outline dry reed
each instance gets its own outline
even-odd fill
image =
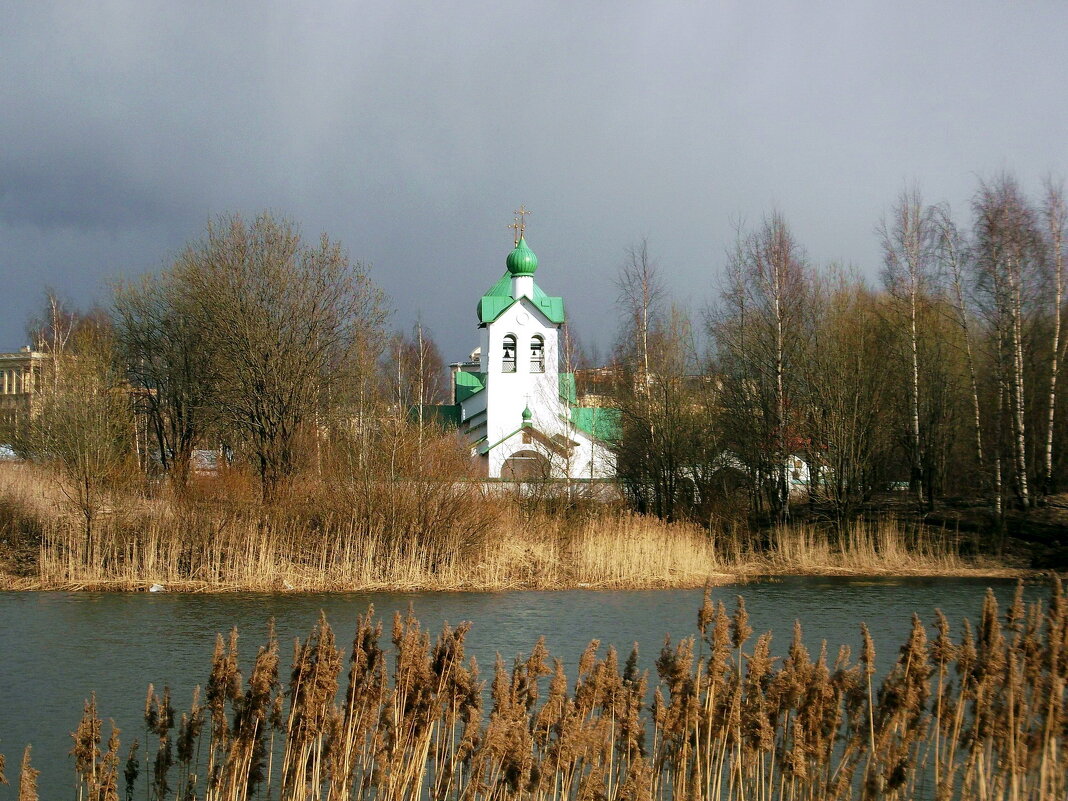
[[[809,525],[776,528],[758,547],[750,533],[735,527],[711,531],[687,523],[669,523],[602,504],[590,504],[570,513],[523,509],[522,499],[499,493],[488,494],[481,484],[420,481],[395,483],[387,487],[311,488],[288,506],[268,509],[243,501],[239,476],[206,483],[208,495],[199,500],[124,498],[101,516],[89,541],[76,517],[63,511],[39,470],[29,465],[0,465],[0,497],[11,518],[3,525],[26,532],[35,556],[32,569],[19,575],[0,572],[0,582],[11,588],[142,589],[156,583],[182,591],[275,590],[478,589],[597,587],[690,587],[767,574],[1012,575],[1001,565],[960,558],[955,542],[942,531],[906,530],[894,520],[853,523],[840,532]],[[221,492],[222,482],[233,489],[236,498],[224,502],[209,493]]]
[[[877,686],[873,681],[875,653],[866,628],[858,661],[843,646],[832,659],[824,646],[814,657],[803,644],[799,623],[783,659],[770,658],[771,634],[754,637],[741,597],[732,614],[706,594],[695,635],[660,649],[651,704],[647,673],[639,671],[636,650],[624,662],[593,640],[581,656],[573,686],[540,641],[509,667],[498,657],[486,695],[476,663],[463,652],[468,625],[444,629],[433,642],[411,614],[394,617],[391,660],[382,646],[383,628],[371,610],[358,621],[347,659],[322,616],[306,641],[297,643],[286,687],[282,686],[273,629],[245,681],[239,669],[236,632],[218,641],[202,708],[196,695],[178,735],[178,762],[159,756],[148,783],[150,799],[337,801],[364,798],[393,801],[604,799],[608,801],[699,799],[814,801],[937,799],[1054,801],[1068,793],[1068,719],[1064,708],[1068,653],[1068,605],[1056,580],[1047,603],[1023,604],[1021,591],[1003,615],[988,591],[976,631],[966,624],[955,640],[944,615],[936,614],[933,641],[917,616],[896,661]],[[75,736],[75,769],[90,798],[116,799],[118,733],[113,730],[105,755],[99,753],[100,722],[91,699]],[[175,712],[150,687],[146,707],[147,734],[160,737],[160,753],[168,753]],[[27,750],[19,799],[35,797]]]
[[[20,774],[18,788],[18,801],[38,801],[37,784],[37,778],[40,772],[32,767],[31,762],[31,746],[27,745],[25,749],[20,767]]]

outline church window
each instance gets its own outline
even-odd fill
[[[502,371],[508,373],[516,371],[516,351],[517,341],[515,335],[509,334],[504,337],[503,344]]]
[[[539,335],[534,335],[531,340],[531,373],[542,373],[545,371],[544,348],[544,339]]]

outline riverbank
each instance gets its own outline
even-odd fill
[[[181,592],[433,590],[444,591],[601,588],[608,589],[685,588],[779,575],[932,576],[1015,577],[1032,573],[1022,566],[975,554],[972,542],[945,530],[888,517],[852,523],[842,531],[810,522],[754,532],[738,524],[702,526],[665,522],[601,503],[579,503],[565,509],[519,497],[487,497],[474,490],[436,484],[404,485],[415,497],[393,498],[394,507],[377,507],[372,515],[362,500],[315,497],[267,512],[257,505],[203,494],[185,502],[129,496],[96,514],[88,531],[84,520],[65,508],[63,493],[30,468],[7,465],[0,469],[0,588],[17,590],[138,591],[154,586]]]

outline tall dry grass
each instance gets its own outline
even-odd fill
[[[1068,604],[1057,581],[1047,601],[1024,605],[1021,589],[1003,615],[988,591],[976,629],[966,622],[955,638],[941,612],[933,622],[934,639],[917,616],[894,664],[876,683],[872,639],[862,625],[862,650],[855,659],[848,647],[813,655],[805,648],[799,623],[784,658],[772,659],[770,632],[754,638],[741,597],[732,613],[706,596],[695,635],[663,646],[655,663],[655,684],[632,652],[626,659],[592,641],[581,656],[573,684],[541,641],[509,667],[499,658],[486,679],[463,649],[469,624],[444,629],[434,641],[410,614],[393,618],[391,653],[383,647],[383,625],[371,611],[359,619],[350,648],[342,650],[322,616],[306,640],[296,644],[289,674],[281,672],[278,642],[270,632],[244,681],[234,632],[218,639],[202,702],[197,691],[189,711],[177,716],[168,694],[149,690],[145,708],[147,747],[143,767],[134,748],[123,772],[128,798],[147,785],[149,799],[347,801],[603,799],[607,801],[690,799],[813,801],[937,799],[1054,801],[1068,794],[1068,717],[1065,713],[1065,679],[1068,674]],[[74,738],[78,785],[88,798],[117,798],[119,740],[113,731],[105,752],[96,704],[90,700]]]
[[[825,528],[810,524],[776,527],[770,531],[767,544],[761,548],[736,549],[734,563],[744,565],[747,572],[776,573],[800,571],[817,574],[957,575],[985,568],[995,572],[1000,567],[992,560],[961,557],[957,536],[943,530],[926,527],[908,528],[892,517],[873,521],[859,520],[848,523],[842,530]]]
[[[66,510],[49,477],[31,465],[0,465],[0,537],[13,557],[0,566],[8,587],[139,589],[158,583],[172,590],[261,590],[480,589],[592,587],[683,587],[758,575],[795,573],[931,575],[1006,573],[1000,565],[962,559],[952,538],[933,530],[907,530],[893,520],[853,523],[842,532],[804,524],[756,534],[738,526],[712,531],[687,523],[669,524],[606,504],[589,502],[570,509],[532,508],[518,495],[488,491],[482,483],[418,480],[306,485],[284,505],[265,508],[255,501],[255,487],[238,474],[203,481],[190,498],[122,496],[102,510],[88,539],[77,515]]]

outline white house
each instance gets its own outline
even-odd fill
[[[507,272],[480,298],[477,308],[480,343],[467,362],[453,364],[453,405],[435,408],[440,419],[456,424],[469,443],[480,472],[486,477],[519,480],[538,478],[606,479],[615,475],[615,456],[609,444],[618,435],[619,410],[576,406],[574,374],[560,371],[561,329],[565,321],[563,298],[547,296],[533,280],[539,261],[522,236],[506,258]]]

